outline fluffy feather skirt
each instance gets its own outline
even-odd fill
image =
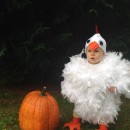
[[[99,64],[95,64],[93,65],[88,63],[86,59],[80,57],[82,56],[78,55],[70,57],[70,62],[66,64],[63,73],[64,80],[61,83],[61,91],[62,95],[75,105],[74,111],[82,120],[87,121],[87,122],[96,124],[102,122],[106,124],[110,123],[114,123],[114,119],[117,118],[118,112],[121,109],[119,108],[121,104],[120,95],[123,94],[127,96],[128,97],[130,97],[130,91],[129,93],[130,87],[130,64],[128,60],[122,59],[122,53],[118,54],[113,52],[110,52],[105,55],[103,59]],[[107,91],[108,87],[111,87],[109,86],[113,86],[117,87],[117,93],[111,93]]]

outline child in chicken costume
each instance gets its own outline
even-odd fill
[[[72,130],[76,129],[80,130],[80,124],[81,120],[84,121],[95,124],[99,124],[99,126],[98,130],[107,130],[108,128],[108,124],[110,123],[114,123],[114,119],[117,118],[121,103],[120,97],[123,93],[126,97],[130,98],[130,62],[127,60],[122,58],[122,53],[110,52],[106,52],[106,42],[99,33],[97,33],[88,39],[85,45],[85,50],[84,50],[87,58],[82,58],[82,53],[78,55],[72,56],[69,63],[65,64],[65,67],[62,75],[64,79],[61,83],[61,94],[71,102],[74,103],[73,117],[72,121],[69,122],[64,124],[64,127],[68,127]]]

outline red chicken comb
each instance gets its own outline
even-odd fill
[[[95,29],[96,34],[100,33],[98,31],[98,26],[96,24]]]

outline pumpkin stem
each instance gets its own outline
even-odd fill
[[[41,96],[45,96],[45,94],[47,87],[45,85],[42,89],[41,94]]]

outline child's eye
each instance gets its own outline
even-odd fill
[[[87,50],[87,52],[91,52],[91,50]]]

